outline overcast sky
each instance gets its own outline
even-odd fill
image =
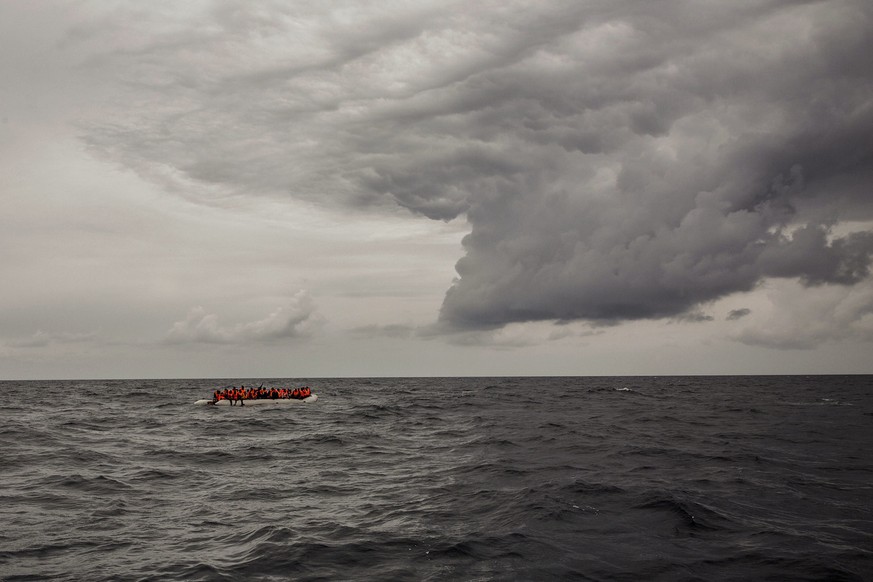
[[[873,373],[873,4],[868,0],[741,0],[335,1],[2,1],[0,14],[0,379],[138,377],[270,377],[463,375]]]

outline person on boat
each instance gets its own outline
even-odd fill
[[[211,403],[216,404],[222,400],[227,400],[231,406],[245,406],[245,400],[264,399],[296,399],[300,400],[308,398],[312,395],[311,389],[307,386],[298,388],[282,387],[265,388],[261,387],[255,388],[254,387],[246,389],[243,385],[238,388],[233,386],[226,388],[214,390]]]

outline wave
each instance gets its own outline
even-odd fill
[[[652,492],[643,495],[641,500],[634,505],[633,509],[650,511],[673,516],[674,531],[678,533],[681,530],[692,532],[701,530],[714,531],[735,531],[738,525],[722,513],[700,502],[678,497],[668,492]]]
[[[110,477],[101,474],[91,477],[84,476],[79,473],[68,475],[53,475],[40,479],[35,482],[34,486],[39,487],[50,487],[64,489],[69,489],[92,493],[104,494],[125,492],[132,489],[131,485]]]

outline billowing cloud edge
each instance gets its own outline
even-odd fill
[[[310,337],[323,322],[323,318],[317,313],[314,302],[306,291],[300,291],[289,300],[286,305],[278,307],[262,319],[228,326],[221,323],[217,314],[207,312],[202,306],[193,307],[184,319],[173,323],[162,343],[175,345],[184,344],[232,344],[255,343],[276,343],[287,340]]]

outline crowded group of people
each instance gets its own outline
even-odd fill
[[[304,399],[311,395],[311,391],[309,387],[296,388],[247,388],[241,385],[239,388],[233,387],[217,390],[213,393],[213,405],[221,400],[228,400],[232,406],[236,404],[245,405],[245,400],[266,399]]]

